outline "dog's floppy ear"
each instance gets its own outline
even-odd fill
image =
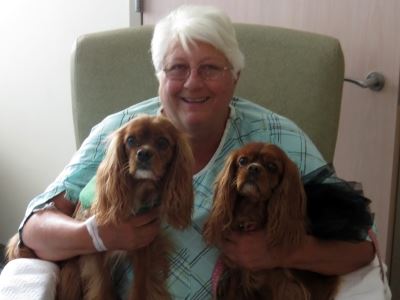
[[[219,244],[222,238],[221,233],[222,232],[229,229],[233,220],[233,211],[237,195],[237,191],[234,184],[237,171],[237,167],[236,163],[237,157],[237,153],[235,152],[228,157],[224,166],[217,178],[215,184],[213,202],[210,215],[203,228],[203,237],[208,244]]]
[[[194,165],[194,161],[190,145],[184,135],[175,129],[170,129],[176,131],[174,138],[176,142],[173,158],[170,164],[166,175],[162,193],[163,198],[161,201],[162,205],[163,215],[166,215],[167,223],[178,229],[185,228],[191,224],[192,214],[193,209],[194,197],[192,178]]]
[[[94,214],[96,214],[96,219],[99,224],[106,222],[116,223],[121,220],[117,220],[117,216],[123,216],[125,210],[124,205],[128,201],[125,201],[127,185],[127,169],[126,164],[128,159],[125,150],[123,138],[124,126],[110,136],[110,142],[105,157],[99,166],[96,176],[96,200],[93,204],[92,209]]]
[[[268,244],[272,247],[277,246],[284,250],[289,251],[300,244],[305,236],[306,232],[306,199],[305,194],[299,173],[296,165],[284,154],[283,156],[284,170],[280,184],[276,189],[268,205],[267,212],[267,232]]]

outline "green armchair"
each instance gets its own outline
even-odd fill
[[[333,160],[338,127],[344,72],[344,59],[338,39],[321,35],[287,29],[259,25],[235,24],[238,40],[246,58],[246,66],[242,73],[235,95],[249,99],[293,120],[309,135],[329,163]],[[157,82],[151,61],[150,46],[152,27],[129,28],[84,35],[77,40],[72,57],[72,100],[76,142],[79,146],[92,127],[107,115],[125,108],[133,104],[157,95]]]

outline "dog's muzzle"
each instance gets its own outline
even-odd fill
[[[149,163],[153,156],[153,154],[151,150],[143,148],[142,148],[138,150],[136,154],[137,158],[138,161],[142,163]]]

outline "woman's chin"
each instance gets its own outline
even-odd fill
[[[190,130],[190,129],[194,130],[202,128],[207,128],[211,129],[210,127],[210,123],[211,117],[209,114],[199,113],[195,113],[189,114],[191,113],[186,113],[183,122],[185,127]]]

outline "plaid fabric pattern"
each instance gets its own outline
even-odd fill
[[[249,101],[234,97],[231,102],[231,111],[222,140],[215,154],[206,167],[193,177],[193,181],[195,192],[195,207],[192,226],[184,231],[177,231],[166,225],[166,229],[175,242],[176,250],[170,259],[172,267],[168,281],[168,286],[174,299],[187,299],[196,300],[211,299],[211,276],[218,254],[216,249],[206,247],[202,238],[202,227],[209,213],[212,200],[214,179],[224,164],[225,157],[233,150],[249,142],[259,141],[273,143],[281,147],[297,165],[302,175],[306,174],[326,164],[320,153],[305,133],[300,130],[294,123],[287,119]],[[77,201],[80,192],[95,173],[99,164],[104,156],[107,138],[109,134],[140,113],[144,113],[153,115],[160,112],[160,100],[156,97],[133,106],[118,113],[109,116],[92,129],[91,133],[63,171],[44,193],[33,199],[30,203],[20,229],[34,211],[43,208],[50,199],[61,192],[65,192],[67,198],[73,201]],[[119,269],[119,274],[114,276],[122,295],[126,295],[127,285],[133,276],[128,267]]]

